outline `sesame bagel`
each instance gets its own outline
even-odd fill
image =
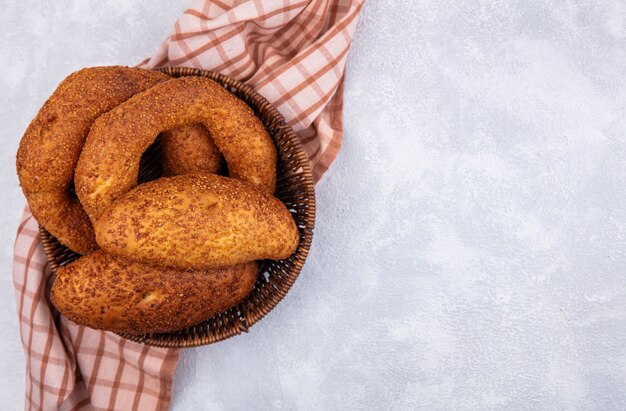
[[[222,157],[206,128],[200,125],[183,127],[171,131],[167,131],[161,134],[161,142],[164,154],[163,161],[163,175],[170,176],[197,173],[204,173],[215,174],[219,173],[222,163]]]
[[[152,333],[170,332],[197,324],[237,304],[251,293],[258,274],[258,266],[255,262],[213,270],[183,270],[140,264],[99,250],[59,269],[51,291],[51,300],[60,312],[74,322],[94,328],[137,335]]]
[[[95,119],[134,95],[172,78],[156,71],[118,66],[83,68],[64,79],[43,106],[28,127],[20,143],[16,160],[17,172],[22,189],[32,212],[38,222],[67,247],[81,254],[85,254],[97,248],[92,224],[73,191],[74,171],[88,133]],[[200,140],[208,138],[206,130],[194,128],[183,133],[192,135],[191,140]],[[176,166],[178,155],[171,155],[165,150],[163,156]],[[170,133],[175,139],[178,130]]]
[[[96,221],[113,201],[136,186],[141,155],[161,132],[188,124],[202,124],[208,129],[217,147],[224,157],[231,177],[246,181],[267,193],[273,193],[276,181],[276,151],[272,140],[260,121],[245,103],[213,81],[203,77],[181,77],[157,85],[132,97],[97,119],[91,128],[76,168],[75,178],[76,192],[85,210],[92,221]]]
[[[299,231],[290,213],[281,201],[243,181],[211,174],[190,174],[172,177],[165,177],[140,185],[114,202],[97,221],[95,225],[97,243],[107,252],[148,264],[197,269],[220,267],[265,259],[286,259],[296,250],[299,240]]]

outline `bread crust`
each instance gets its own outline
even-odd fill
[[[164,154],[163,161],[163,176],[170,176],[197,173],[201,173],[218,174],[222,165],[222,156],[205,126],[195,125],[180,128],[170,131],[163,132],[161,135],[161,142]]]
[[[107,252],[145,263],[184,268],[212,268],[238,264],[253,260],[272,259],[276,260],[288,258],[296,250],[299,240],[299,231],[290,213],[281,201],[240,180],[210,174],[191,174],[158,179],[141,185],[115,201],[95,223],[97,243]]]
[[[51,292],[51,301],[67,318],[79,324],[93,328],[136,335],[171,332],[197,324],[237,304],[248,296],[252,290],[258,274],[258,264],[254,262],[214,270],[184,270],[145,265],[98,250],[58,270]]]
[[[64,245],[82,255],[97,249],[92,223],[73,191],[74,172],[87,135],[95,119],[134,95],[162,82],[171,80],[170,76],[156,71],[118,66],[86,68],[73,73],[62,81],[29,125],[19,145],[16,160],[17,172],[22,189],[35,219]],[[179,140],[178,133],[186,134],[188,142],[202,141],[208,137],[206,129],[194,127],[188,129],[169,131],[170,139]],[[183,160],[170,143],[164,151],[164,159],[174,170],[181,167],[176,163]],[[187,168],[194,164],[195,159],[187,159],[185,163]]]
[[[178,78],[162,83],[134,96],[97,119],[91,128],[76,168],[75,178],[76,192],[92,222],[98,219],[112,202],[136,186],[140,157],[159,133],[183,125],[200,123],[206,127],[226,161],[230,176],[251,183],[267,193],[273,193],[276,181],[276,151],[272,139],[252,110],[242,101],[213,81],[202,77],[191,76]]]

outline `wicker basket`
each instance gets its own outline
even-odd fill
[[[259,275],[253,291],[249,297],[237,306],[219,314],[197,325],[176,332],[138,336],[124,334],[120,335],[133,341],[161,347],[192,347],[214,343],[248,331],[250,327],[271,311],[287,293],[297,277],[306,259],[312,240],[315,216],[315,197],[312,175],[307,158],[297,136],[281,115],[269,102],[250,87],[238,81],[218,73],[184,67],[186,68],[166,68],[161,71],[175,77],[186,76],[202,76],[210,78],[218,83],[248,104],[258,116],[274,140],[278,152],[277,187],[275,194],[290,210],[300,231],[300,241],[297,250],[290,258],[280,261],[261,261]],[[47,257],[54,274],[60,266],[70,263],[80,256],[62,245],[41,226],[40,234]],[[161,174],[161,148],[158,140],[144,154],[141,161],[139,183],[158,178]]]

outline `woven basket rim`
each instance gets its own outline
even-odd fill
[[[263,123],[274,141],[280,160],[283,155],[288,156],[288,161],[295,161],[295,170],[291,167],[285,175],[278,175],[279,185],[282,177],[286,180],[297,182],[288,187],[298,186],[298,198],[305,199],[304,210],[304,221],[297,221],[301,236],[298,248],[289,259],[278,262],[261,262],[259,274],[253,293],[238,305],[199,324],[177,332],[158,334],[138,335],[117,334],[132,341],[158,347],[183,348],[205,345],[221,341],[248,331],[256,323],[268,314],[285,296],[297,278],[308,255],[312,240],[316,213],[314,184],[313,177],[307,156],[297,135],[274,106],[251,87],[242,82],[220,73],[189,67],[167,67],[154,69],[174,77],[189,76],[200,76],[210,78],[229,91],[235,94],[253,109]],[[44,227],[39,226],[40,236],[53,276],[59,267],[72,261],[80,256],[59,243]],[[287,274],[281,277],[279,272],[271,273],[272,263],[285,265],[288,270]],[[280,284],[270,284],[271,275],[279,276]],[[257,305],[260,300],[263,304]]]

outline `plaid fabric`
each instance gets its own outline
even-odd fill
[[[148,410],[167,409],[171,394],[172,381],[179,350],[160,349],[137,344],[110,333],[95,330],[74,324],[51,308],[48,298],[50,271],[39,237],[38,226],[27,207],[18,229],[14,250],[13,277],[23,346],[26,354],[26,409],[60,410],[91,409],[133,409]]]
[[[221,72],[247,82],[274,104],[298,133],[309,156],[315,179],[319,180],[337,154],[341,143],[344,69],[348,50],[363,0],[205,0],[194,2],[176,23],[172,34],[160,47],[154,57],[144,60],[139,66],[150,68],[166,66],[192,66]],[[158,410],[169,408],[173,375],[179,351],[148,347],[125,340],[111,333],[103,332],[76,325],[57,313],[48,300],[50,273],[39,238],[36,222],[26,207],[15,241],[13,275],[22,341],[26,357],[26,409],[60,410],[107,409]]]
[[[339,151],[342,135],[343,83],[346,58],[363,0],[196,0],[175,24],[173,32],[153,57],[142,62],[140,66],[151,68],[166,66],[191,66],[220,72],[248,83],[273,104],[299,135],[310,160],[316,182],[327,169]]]

